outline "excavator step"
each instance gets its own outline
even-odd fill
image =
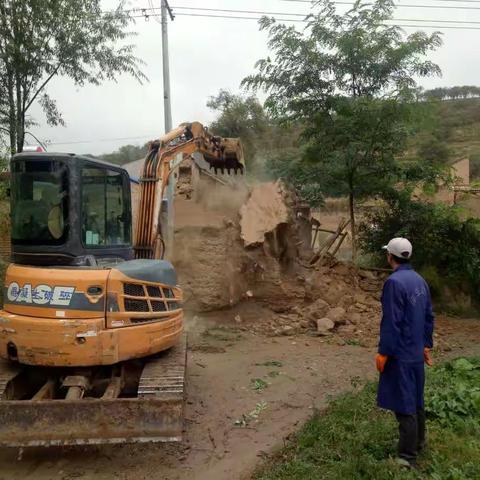
[[[186,337],[182,337],[182,342],[168,351],[147,360],[141,375],[138,387],[138,395],[133,398],[109,398],[108,395],[102,398],[88,398],[69,400],[63,399],[31,400],[0,400],[0,446],[16,447],[72,445],[158,442],[174,442],[182,440],[184,409],[186,358]],[[13,373],[8,374],[10,366],[3,362],[0,366],[0,386],[6,392]]]

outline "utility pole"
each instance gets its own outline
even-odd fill
[[[168,3],[168,0],[161,0],[161,17],[162,39],[163,82],[164,86],[164,113],[165,133],[171,132],[172,128],[171,96],[170,81],[169,56],[168,39],[168,15],[173,22],[174,18],[173,13]],[[173,256],[174,224],[174,207],[175,183],[175,177],[172,173],[169,178],[165,194],[166,206],[166,210],[163,215],[162,228],[164,232],[164,238],[167,258]]]
[[[162,36],[162,49],[163,71],[164,95],[164,105],[165,131],[166,133],[172,130],[171,96],[170,83],[169,57],[168,38],[168,15],[173,22],[174,18],[171,8],[168,3],[168,0],[161,0],[161,14]]]

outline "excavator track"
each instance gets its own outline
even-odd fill
[[[0,401],[7,400],[8,398],[8,388],[11,381],[21,373],[23,367],[4,360],[0,360]]]
[[[0,402],[0,446],[16,447],[159,442],[174,442],[182,440],[184,408],[186,360],[186,337],[184,336],[178,345],[152,358],[147,359],[139,379],[137,396],[124,397],[121,393],[116,399],[105,395],[100,398],[65,399],[55,397],[46,399],[38,393],[45,392],[54,381],[50,376],[34,397],[24,400],[10,400],[6,394],[20,377],[22,368],[7,362],[0,363],[0,386],[2,398]],[[112,385],[118,383],[112,378]]]
[[[183,399],[185,394],[186,349],[187,343],[186,338],[183,338],[181,342],[175,347],[170,350],[166,356],[162,356],[149,360],[144,367],[140,379],[138,390],[138,397],[143,399],[152,398],[172,398]]]

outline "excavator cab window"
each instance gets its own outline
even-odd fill
[[[64,243],[68,234],[68,168],[62,161],[52,160],[24,160],[12,163],[11,191],[12,211],[12,243],[19,245],[27,244],[40,245],[60,245]]]
[[[95,166],[86,165],[82,171],[82,244],[87,248],[118,246],[127,246],[131,244],[131,226],[130,203],[126,194],[125,183],[129,181],[124,173]]]

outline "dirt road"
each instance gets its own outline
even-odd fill
[[[79,448],[32,449],[23,452],[23,459],[17,460],[18,450],[0,450],[0,480],[7,480],[100,480],[187,479],[230,480],[247,478],[261,457],[277,446],[311,414],[313,409],[324,407],[330,396],[355,387],[359,381],[375,376],[373,361],[374,349],[351,345],[339,346],[319,337],[299,336],[270,338],[238,330],[230,312],[224,312],[189,319],[191,349],[189,357],[187,418],[185,440],[183,445],[131,445]],[[453,349],[447,355],[480,354],[480,321],[440,320],[439,332],[448,332]]]

